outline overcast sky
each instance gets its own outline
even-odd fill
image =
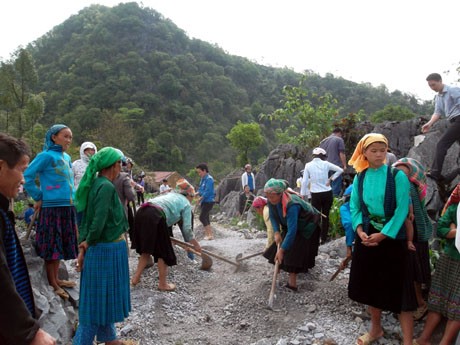
[[[336,0],[322,1],[300,0],[143,0],[140,4],[154,9],[170,19],[191,37],[217,44],[228,53],[245,57],[259,63],[276,67],[289,67],[299,72],[310,70],[322,74],[329,73],[358,82],[368,82],[375,86],[385,84],[391,92],[396,89],[415,95],[424,100],[433,99],[434,93],[427,86],[425,79],[428,74],[434,72],[441,73],[445,83],[458,85],[459,74],[456,70],[460,65],[459,22],[460,0],[447,0],[440,2],[421,0]],[[28,44],[92,3],[112,6],[121,2],[112,0],[16,0],[0,2],[0,57],[7,60],[18,46]]]

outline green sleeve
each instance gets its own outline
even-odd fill
[[[88,231],[86,236],[86,240],[89,245],[97,243],[99,239],[107,221],[111,206],[112,195],[114,191],[113,187],[103,182],[99,187],[91,201],[93,210],[93,216],[89,221],[91,222],[87,225]]]
[[[456,223],[456,216],[457,208],[458,204],[453,205],[449,206],[444,215],[438,220],[437,231],[437,236],[441,238],[446,238],[446,236],[450,231],[450,224],[452,223]]]

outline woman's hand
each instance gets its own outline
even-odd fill
[[[380,233],[374,233],[370,235],[368,235],[363,231],[362,226],[363,225],[359,225],[357,228],[357,233],[360,238],[361,238],[363,246],[377,246],[382,240],[386,238],[386,236]]]
[[[363,241],[363,244],[367,246],[377,246],[382,240],[386,238],[386,236],[381,233],[374,233],[368,236],[367,237],[366,241]]]
[[[55,345],[56,343],[56,339],[54,338],[42,329],[39,329],[37,332],[30,345]]]
[[[34,209],[37,211],[39,211],[41,209],[42,205],[42,200],[37,201],[34,205]]]
[[[275,262],[278,261],[280,263],[282,263],[284,256],[284,249],[283,249],[280,247],[279,246],[275,257]]]
[[[201,253],[202,250],[200,245],[199,242],[195,239],[193,239],[188,242],[194,246],[194,250],[200,253]]]
[[[79,252],[77,258],[77,269],[76,267],[77,272],[81,272],[83,270],[84,256],[86,251],[88,247],[88,245],[86,241],[84,241],[78,246]]]
[[[362,241],[363,242],[367,241],[368,237],[368,236],[363,230],[361,225],[358,226],[356,231],[358,236],[359,236]]]
[[[274,232],[274,237],[275,243],[279,246],[281,244],[282,240],[281,234],[278,232]]]
[[[411,223],[413,222],[415,218],[414,213],[409,213],[407,218]]]

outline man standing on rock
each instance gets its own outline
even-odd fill
[[[345,146],[344,141],[342,137],[343,133],[342,129],[337,127],[333,131],[331,135],[321,141],[319,147],[323,149],[327,152],[327,161],[337,166],[342,167],[345,172],[347,168],[347,166],[345,151]],[[341,175],[331,182],[331,187],[333,192],[333,196],[337,197],[341,194],[343,177]],[[332,171],[331,175],[334,173]]]
[[[252,167],[250,164],[246,164],[244,168],[245,170],[246,171],[242,174],[241,179],[243,190],[247,184],[251,193],[254,193],[255,189],[255,179],[254,175],[252,171]]]
[[[435,109],[431,118],[426,124],[422,126],[422,133],[425,133],[429,131],[433,124],[439,120],[441,116],[445,116],[449,121],[450,123],[447,129],[443,134],[437,144],[435,154],[431,168],[431,171],[426,174],[428,176],[439,182],[441,182],[444,178],[441,173],[445,157],[449,148],[452,146],[455,141],[460,142],[460,88],[446,85],[443,84],[440,74],[436,73],[431,73],[426,79],[430,88],[437,93],[435,100]]]

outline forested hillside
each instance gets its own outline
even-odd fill
[[[125,3],[112,8],[96,5],[85,8],[27,47],[33,59],[38,77],[33,87],[33,93],[44,98],[44,115],[38,120],[44,129],[54,123],[64,123],[72,128],[75,145],[90,139],[101,146],[112,145],[120,148],[139,164],[150,170],[175,170],[186,173],[201,161],[209,162],[215,171],[226,171],[235,164],[235,154],[226,136],[239,120],[243,123],[258,122],[266,142],[249,154],[253,163],[265,156],[276,143],[275,129],[279,124],[258,118],[261,113],[269,114],[279,107],[283,98],[282,91],[285,85],[298,85],[303,75],[288,69],[273,68],[256,64],[245,58],[229,55],[220,48],[197,39],[190,39],[186,33],[153,9],[143,8],[136,3]],[[329,75],[322,77],[309,70],[304,84],[310,92],[320,95],[330,93],[336,99],[341,117],[362,110],[367,117],[391,104],[407,108],[415,114],[427,114],[430,104],[419,104],[414,97],[397,91],[390,94],[384,85],[374,89],[370,84],[359,84]],[[14,107],[6,101],[6,87],[0,78],[0,130],[13,132],[18,127],[14,120]],[[2,62],[2,69],[12,62]]]

